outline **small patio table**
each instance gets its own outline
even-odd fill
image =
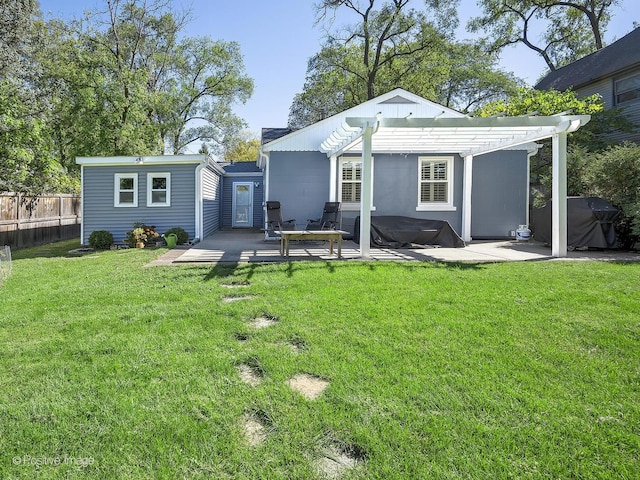
[[[330,254],[334,255],[334,241],[337,241],[337,250],[338,258],[342,258],[341,254],[342,238],[342,234],[348,234],[349,232],[338,230],[276,230],[275,233],[281,236],[281,247],[280,252],[282,256],[287,257],[289,256],[289,245],[290,240],[321,240],[330,242]]]

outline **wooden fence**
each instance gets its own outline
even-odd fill
[[[0,245],[8,245],[16,249],[68,239],[80,237],[81,211],[81,199],[78,195],[63,194],[43,195],[36,198],[28,197],[17,194],[0,195]]]

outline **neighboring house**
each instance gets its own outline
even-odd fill
[[[534,87],[538,90],[544,90],[553,89],[563,91],[571,88],[580,97],[598,94],[602,97],[606,108],[620,107],[623,113],[636,127],[636,131],[632,133],[619,132],[608,135],[612,140],[619,141],[625,140],[640,143],[640,28],[636,28],[630,33],[602,49],[582,58],[548,74]]]
[[[360,216],[360,248],[362,258],[369,255],[369,228],[371,215],[392,215],[448,221],[464,240],[511,237],[519,225],[528,223],[529,157],[537,152],[537,141],[551,137],[553,141],[553,198],[567,196],[562,187],[566,179],[566,136],[589,121],[590,116],[579,116],[472,118],[401,89],[396,89],[343,112],[276,139],[278,130],[266,129],[270,140],[262,143],[258,164],[265,172],[265,200],[279,200],[284,218],[295,218],[298,228],[304,228],[307,219],[320,217],[325,201],[339,201],[342,205],[342,229],[353,233],[356,216]],[[559,209],[554,215],[552,256],[566,256],[566,202],[558,201]]]

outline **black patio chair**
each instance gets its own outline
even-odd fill
[[[307,224],[304,230],[334,230],[339,227],[340,221],[340,202],[326,202],[323,209],[322,217],[318,219],[309,219]]]
[[[268,230],[272,231],[277,230],[283,231],[286,230],[296,230],[295,219],[283,220],[280,203],[279,201],[266,201],[267,211],[267,222]]]

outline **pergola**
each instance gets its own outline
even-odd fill
[[[458,153],[464,160],[462,220],[462,237],[466,242],[471,241],[471,205],[473,160],[475,156],[519,146],[552,137],[552,256],[564,258],[567,254],[567,202],[566,171],[567,135],[589,122],[590,115],[574,115],[558,114],[551,116],[495,117],[485,118],[457,117],[413,118],[409,115],[403,118],[365,117],[347,117],[342,125],[331,133],[321,145],[321,149],[329,157],[335,157],[347,152],[362,152],[362,178],[360,216],[360,241],[361,257],[370,258],[370,235],[372,199],[372,153]]]

